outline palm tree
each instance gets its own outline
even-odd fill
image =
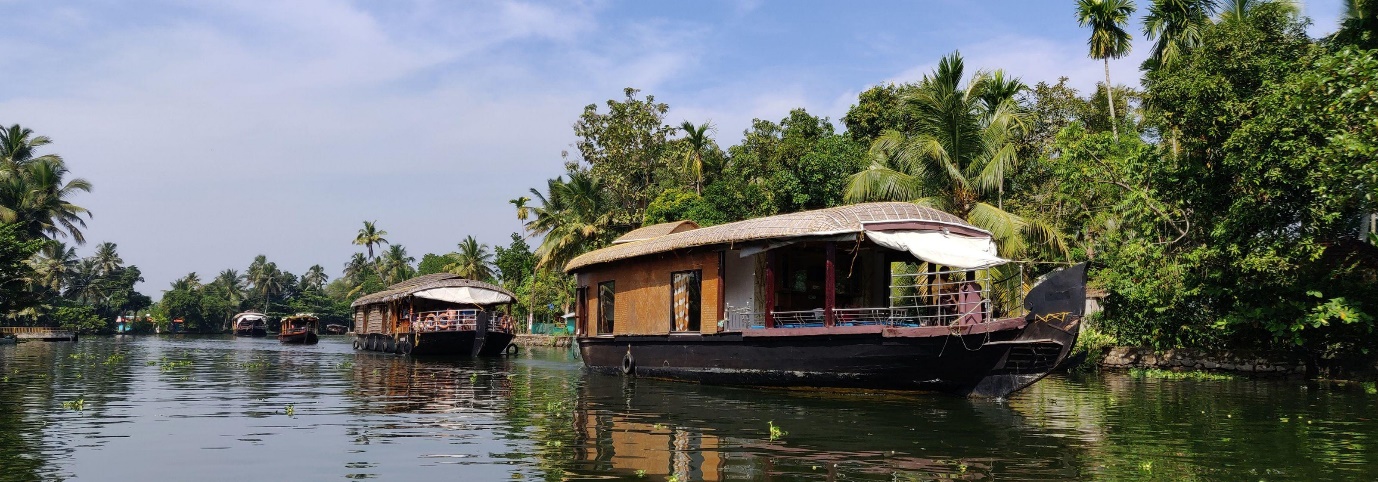
[[[263,313],[267,314],[271,303],[271,296],[281,293],[284,287],[282,274],[274,262],[265,262],[257,271],[250,274],[250,282],[253,283],[255,291],[264,296],[264,308]]]
[[[707,134],[712,128],[711,123],[706,122],[698,126],[687,120],[682,123],[680,128],[686,132],[683,140],[689,148],[685,154],[684,165],[693,177],[696,194],[702,195],[702,186],[704,178],[703,173],[704,162],[703,157],[704,150],[708,148],[711,142]]]
[[[922,79],[918,87],[904,100],[912,106],[912,123],[907,129],[912,135],[893,130],[887,131],[873,141],[868,154],[872,160],[869,168],[851,176],[844,195],[848,202],[879,201],[909,201],[947,211],[991,232],[1003,257],[1016,259],[1024,257],[1031,245],[1038,245],[1065,257],[1067,250],[1060,233],[1044,222],[1011,214],[984,200],[1001,194],[1004,178],[1018,163],[1015,145],[1016,133],[1025,123],[1026,115],[1018,109],[1008,80],[992,81],[1003,76],[978,72],[961,86],[964,67],[960,54],[955,53],[940,60],[937,70]]]
[[[64,297],[87,304],[93,304],[104,299],[104,295],[100,281],[99,269],[92,258],[84,258],[79,261],[70,275]]]
[[[70,202],[70,198],[78,192],[89,192],[92,187],[91,183],[81,178],[63,181],[69,172],[60,158],[49,157],[29,160],[21,164],[14,164],[14,169],[0,168],[5,173],[0,176],[0,222],[18,224],[24,233],[33,237],[46,237],[50,239],[70,235],[77,244],[85,244],[85,238],[80,229],[86,226],[82,215],[90,216],[86,209]]]
[[[529,216],[529,208],[527,204],[531,199],[525,196],[521,196],[507,201],[515,206],[517,218],[521,221],[525,222]]]
[[[569,173],[570,178],[568,182],[559,177],[547,181],[547,195],[533,189],[529,190],[541,205],[531,208],[534,218],[525,225],[531,236],[544,235],[544,239],[535,252],[539,267],[562,265],[579,254],[601,247],[611,240],[614,233],[610,228],[612,223],[612,210],[607,208],[601,182],[587,173],[577,171]]]
[[[352,284],[358,284],[362,276],[368,268],[370,263],[363,253],[354,253],[349,262],[345,264],[343,271],[345,278],[351,281]]]
[[[45,136],[33,136],[33,130],[14,124],[7,128],[0,128],[0,179],[18,172],[23,166],[36,161],[62,161],[61,157],[55,154],[48,154],[35,157],[33,152],[38,148],[50,144],[52,140]]]
[[[245,276],[233,269],[225,269],[216,276],[212,283],[224,291],[228,301],[233,305],[236,311],[246,296]]]
[[[93,257],[102,275],[108,275],[122,266],[123,262],[122,258],[117,253],[115,243],[108,242],[104,242],[97,246],[96,252]]]
[[[75,249],[59,241],[49,241],[32,261],[32,265],[36,272],[36,284],[55,293],[60,293],[67,281],[74,273],[80,260],[76,253]]]
[[[317,264],[310,267],[307,271],[301,278],[301,284],[304,288],[316,290],[321,290],[328,279],[323,267]]]
[[[1149,40],[1156,40],[1151,54],[1142,67],[1146,71],[1170,66],[1199,44],[1202,29],[1211,23],[1210,18],[1218,7],[1218,0],[1153,0],[1144,19],[1143,32]]]
[[[458,244],[458,251],[447,255],[452,261],[444,269],[465,278],[476,280],[489,280],[492,276],[492,264],[493,256],[488,250],[488,245],[478,243],[471,234]]]
[[[1300,5],[1294,0],[1227,0],[1221,10],[1219,19],[1221,23],[1243,23],[1252,18],[1263,5],[1272,5],[1282,9],[1289,15],[1294,17],[1300,15]]]
[[[1091,26],[1092,34],[1088,41],[1089,55],[1093,58],[1103,60],[1106,79],[1106,91],[1113,136],[1118,140],[1118,132],[1113,99],[1113,87],[1107,61],[1112,58],[1118,59],[1130,52],[1132,37],[1124,28],[1135,9],[1132,0],[1077,0],[1077,20],[1082,27]]]
[[[364,227],[360,229],[352,244],[366,246],[368,251],[368,258],[372,259],[374,255],[374,246],[388,244],[388,241],[384,238],[388,233],[379,229],[375,226],[376,221],[364,221]]]
[[[378,268],[380,271],[380,277],[384,279],[386,284],[394,284],[405,280],[411,277],[415,271],[411,264],[416,259],[408,255],[405,248],[400,245],[390,245],[388,251],[379,259]]]

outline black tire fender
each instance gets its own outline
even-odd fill
[[[517,344],[513,343],[507,346],[504,350],[507,356],[513,356],[519,353],[520,349]]]
[[[636,366],[634,357],[629,350],[624,356],[622,361],[621,370],[624,375],[634,375]]]

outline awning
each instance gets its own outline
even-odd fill
[[[412,294],[416,297],[447,302],[464,304],[485,305],[504,304],[511,303],[515,301],[512,297],[500,292],[486,289],[471,287],[441,287],[419,291]]]
[[[931,263],[961,270],[982,269],[1006,263],[1009,261],[999,257],[993,240],[986,237],[971,237],[937,231],[865,231],[866,236],[875,243],[890,249],[908,252],[919,259]]]

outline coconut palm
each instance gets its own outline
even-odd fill
[[[30,262],[36,273],[35,284],[56,293],[60,293],[68,280],[74,273],[80,260],[76,253],[75,249],[59,241],[49,241],[35,257]]]
[[[1271,5],[1294,17],[1300,15],[1300,5],[1294,0],[1226,0],[1221,9],[1219,19],[1221,23],[1242,23],[1250,20],[1264,5]]]
[[[108,242],[104,242],[98,245],[93,257],[100,271],[103,276],[108,275],[123,265],[123,260],[117,253],[115,243]]]
[[[1155,41],[1151,55],[1143,65],[1143,70],[1153,70],[1170,66],[1199,44],[1203,28],[1211,23],[1210,18],[1219,6],[1217,0],[1153,0],[1144,19],[1143,32],[1148,40]]]
[[[1106,79],[1106,91],[1113,136],[1118,139],[1118,131],[1113,99],[1113,86],[1107,61],[1112,58],[1118,59],[1129,53],[1132,47],[1132,36],[1124,29],[1135,9],[1132,0],[1077,0],[1077,18],[1080,25],[1091,27],[1092,33],[1088,41],[1089,55],[1093,58],[1103,60]]]
[[[349,262],[344,265],[343,273],[346,279],[350,280],[351,284],[358,284],[362,276],[366,273],[369,268],[370,263],[363,253],[354,253]]]
[[[465,278],[477,280],[489,280],[492,276],[492,269],[493,255],[489,252],[487,244],[479,244],[471,234],[458,244],[458,251],[447,255],[453,261],[445,267],[445,270]]]
[[[684,165],[693,178],[696,194],[702,195],[704,158],[703,154],[712,142],[707,133],[712,129],[712,124],[706,122],[696,127],[692,122],[685,120],[680,127],[685,133],[683,140],[687,145],[688,149],[685,153]]]
[[[183,290],[192,291],[201,288],[202,284],[198,274],[195,272],[191,272],[184,277],[176,280],[170,285],[173,290]]]
[[[89,217],[89,212],[84,208],[69,201],[78,192],[90,192],[92,184],[81,178],[64,180],[69,172],[60,158],[49,157],[28,160],[21,164],[14,164],[13,169],[5,168],[6,174],[0,178],[0,222],[17,224],[27,236],[54,238],[70,235],[77,244],[85,244],[85,238],[80,229],[86,227],[82,215]]]
[[[303,274],[300,281],[303,288],[307,289],[322,290],[329,277],[325,274],[323,267],[317,264],[310,267],[305,274]]]
[[[405,248],[401,245],[390,245],[388,250],[378,261],[377,266],[380,271],[380,277],[388,284],[394,284],[405,280],[414,275],[415,270],[410,263],[416,261],[414,257],[408,255]]]
[[[212,283],[222,290],[233,308],[237,310],[239,305],[243,302],[246,297],[246,287],[245,285],[246,277],[233,269],[225,269],[218,274]]]
[[[90,258],[84,258],[79,261],[71,273],[64,292],[64,297],[88,304],[94,304],[105,298],[102,288],[98,265]]]
[[[531,235],[544,235],[544,239],[535,252],[539,267],[562,265],[577,255],[601,247],[612,239],[614,232],[610,229],[612,222],[612,209],[607,208],[607,203],[603,195],[601,182],[587,173],[578,171],[569,173],[570,178],[567,182],[559,177],[547,180],[547,195],[533,189],[529,190],[540,204],[531,208],[534,218],[524,226]]]
[[[961,86],[964,67],[960,54],[955,53],[942,59],[934,72],[922,79],[919,85],[905,100],[912,108],[912,125],[907,126],[908,135],[892,129],[874,139],[868,154],[872,160],[869,168],[850,177],[844,196],[848,202],[877,201],[909,201],[947,211],[991,232],[1003,257],[1016,259],[1026,256],[1030,247],[1037,246],[1065,257],[1067,250],[1060,233],[1043,221],[1022,218],[986,201],[1001,194],[1004,177],[1015,168],[1018,161],[1015,145],[1016,134],[1026,123],[1026,115],[1017,108],[1008,80],[992,82],[993,75],[979,71]],[[992,89],[1006,96],[992,95]]]
[[[55,154],[48,154],[34,157],[35,149],[52,143],[51,139],[45,136],[33,136],[33,130],[14,124],[7,128],[0,128],[0,179],[18,172],[25,165],[37,161],[51,161],[62,162],[61,157]]]
[[[360,229],[353,244],[357,245],[366,246],[368,251],[368,258],[372,259],[374,255],[374,246],[378,246],[389,243],[384,237],[389,233],[376,228],[376,221],[364,221],[364,227]]]
[[[283,273],[279,270],[274,262],[266,262],[254,272],[251,271],[249,280],[253,285],[255,292],[264,296],[264,306],[263,313],[267,314],[271,303],[272,296],[281,293],[284,287],[284,280]]]

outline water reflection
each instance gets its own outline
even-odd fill
[[[951,397],[744,389],[584,374],[570,350],[538,350],[510,358],[431,360],[353,351],[343,338],[327,337],[317,346],[283,346],[271,340],[183,336],[104,339],[0,346],[0,480],[110,479],[167,478],[169,461],[200,480],[236,480],[268,474],[284,479],[479,480],[1125,480],[1371,480],[1378,476],[1377,426],[1370,412],[1378,397],[1357,386],[1307,385],[1283,381],[1156,381],[1117,376],[1047,379],[1008,402],[975,402]]]

